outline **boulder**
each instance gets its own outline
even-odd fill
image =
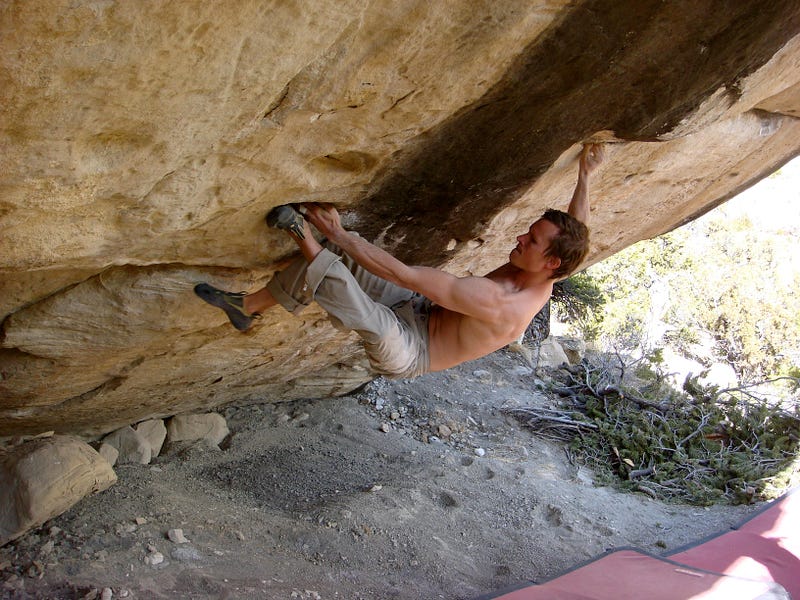
[[[98,453],[113,467],[116,463],[118,459],[119,455],[119,451],[113,446],[107,443],[101,443],[97,449]]]
[[[167,435],[167,430],[162,419],[153,419],[136,424],[134,430],[142,436],[149,446],[151,451],[151,459],[157,457],[160,453]]]
[[[569,364],[569,358],[558,341],[551,337],[543,341],[539,349],[538,364],[538,368],[550,368],[555,369],[566,363]]]
[[[225,418],[216,413],[196,415],[179,415],[169,419],[167,429],[169,442],[191,441],[202,440],[217,447],[228,435],[229,431]]]
[[[110,464],[88,444],[74,437],[57,435],[49,438],[33,439],[17,446],[0,449],[0,546],[18,537],[27,531],[66,511],[84,496],[108,489],[116,480],[116,476]]]
[[[119,429],[110,434],[103,439],[103,443],[112,446],[117,449],[118,453],[117,464],[149,464],[152,457],[152,452],[151,447],[146,438],[137,431],[131,427],[127,426]]]
[[[586,352],[586,342],[579,338],[555,336],[555,339],[562,348],[568,359],[569,364],[575,364],[581,361]]]

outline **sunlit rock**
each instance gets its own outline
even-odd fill
[[[576,157],[584,140],[609,141],[606,163],[591,181],[593,242],[589,263],[691,220],[774,170],[800,151],[800,9],[796,2],[719,3],[605,2],[459,2],[316,0],[312,3],[160,3],[41,0],[6,3],[0,14],[2,132],[0,215],[0,435],[56,430],[94,437],[146,419],[203,411],[228,403],[273,402],[346,393],[372,378],[356,337],[333,329],[315,305],[298,317],[273,308],[246,335],[234,331],[220,312],[198,301],[191,289],[200,280],[232,290],[257,290],[294,250],[285,235],[265,229],[263,216],[277,204],[313,200],[335,202],[349,225],[410,263],[440,266],[458,274],[483,274],[503,263],[517,236],[547,207],[566,207],[575,182]]]

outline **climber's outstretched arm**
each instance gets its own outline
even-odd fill
[[[358,236],[354,236],[343,228],[338,213],[333,205],[320,203],[303,203],[306,210],[305,218],[317,228],[325,237],[338,246],[360,266],[380,278],[423,295],[441,307],[488,322],[499,322],[508,316],[508,297],[512,295],[509,289],[485,277],[458,277],[441,270],[429,267],[407,265],[380,248]],[[308,238],[314,239],[309,233]],[[308,244],[304,239],[302,244]]]
[[[589,175],[602,161],[604,156],[602,144],[585,144],[581,153],[579,163],[578,181],[567,212],[575,218],[588,225],[589,215]]]

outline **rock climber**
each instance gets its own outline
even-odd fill
[[[195,293],[206,302],[225,311],[235,328],[245,332],[259,315],[277,303],[296,315],[314,300],[326,311],[335,327],[358,332],[375,373],[394,378],[412,378],[431,371],[440,371],[488,354],[518,339],[549,299],[555,282],[570,275],[582,262],[589,250],[589,175],[603,159],[602,146],[587,143],[580,154],[577,184],[566,213],[550,208],[520,236],[506,263],[485,276],[458,277],[435,268],[406,265],[385,251],[343,228],[338,212],[331,204],[313,203],[278,206],[267,215],[267,225],[287,231],[302,252],[286,269],[275,274],[265,287],[251,294],[224,292],[204,282],[195,286]],[[309,222],[325,237],[321,243],[314,238]]]

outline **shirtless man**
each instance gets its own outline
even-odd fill
[[[554,283],[572,274],[588,253],[589,175],[602,160],[601,145],[585,145],[579,159],[578,181],[567,212],[549,210],[519,237],[507,263],[485,276],[458,277],[434,268],[407,265],[383,250],[343,228],[337,210],[329,204],[303,203],[305,219],[288,204],[271,211],[267,224],[286,230],[298,245],[302,255],[284,271],[276,274],[266,287],[250,295],[228,293],[204,283],[196,286],[195,293],[208,303],[223,309],[237,329],[247,330],[256,316],[278,303],[296,314],[315,299],[329,314],[334,325],[345,330],[354,330],[360,335],[374,370],[386,376],[409,378],[430,371],[440,371],[490,353],[518,339],[551,296]],[[314,238],[309,222],[327,239],[323,245]]]

